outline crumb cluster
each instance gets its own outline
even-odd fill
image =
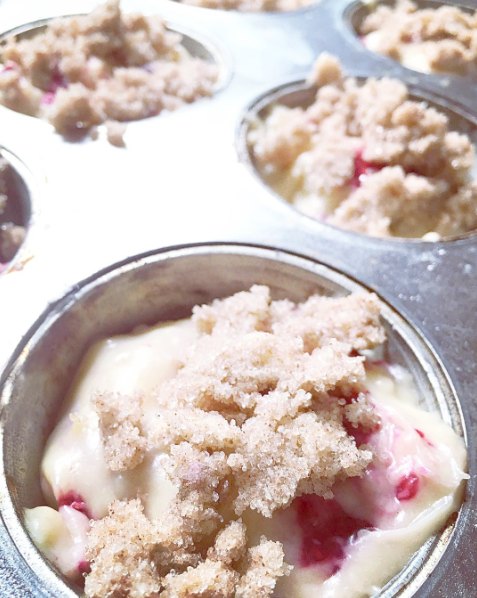
[[[218,75],[217,67],[207,61],[190,56],[181,43],[181,35],[168,31],[161,17],[121,13],[118,0],[110,0],[87,16],[70,17],[52,20],[44,30],[31,38],[10,37],[0,50],[0,56],[4,66],[0,76],[0,102],[6,106],[23,113],[48,119],[61,134],[68,136],[87,131],[99,124],[137,120],[159,114],[163,110],[173,110],[184,104],[212,94]],[[119,127],[112,124],[107,128],[111,142],[117,145],[123,143]]]
[[[25,228],[10,221],[3,221],[1,218],[7,207],[8,200],[6,180],[6,174],[9,168],[7,161],[0,157],[0,270],[2,265],[10,261],[14,256],[24,239],[25,235]]]
[[[408,89],[402,82],[391,78],[359,80],[344,76],[338,59],[325,53],[318,58],[310,78],[310,83],[318,87],[315,99],[308,107],[289,108],[283,105],[275,105],[263,118],[252,124],[248,139],[256,166],[271,186],[300,210],[315,218],[346,229],[375,236],[421,237],[429,233],[435,238],[460,234],[477,228],[477,183],[472,180],[471,171],[474,164],[474,149],[468,136],[450,130],[447,116],[425,103],[411,99]]]
[[[192,5],[207,8],[229,10],[236,10],[246,12],[280,12],[293,11],[310,5],[318,2],[320,0],[180,0],[181,2]]]
[[[289,573],[281,543],[264,538],[253,545],[242,517],[252,510],[266,518],[289,505],[296,496],[311,493],[330,498],[334,482],[362,474],[374,457],[366,445],[358,446],[347,430],[348,425],[372,429],[379,422],[363,390],[364,358],[358,352],[383,343],[385,336],[379,319],[380,305],[375,295],[363,293],[335,299],[315,295],[302,304],[271,300],[268,287],[254,286],[249,290],[195,309],[192,316],[199,333],[176,375],[158,389],[156,417],[142,416],[141,397],[106,393],[93,397],[93,404],[98,415],[106,459],[111,471],[131,470],[152,452],[162,453],[162,465],[176,488],[176,495],[165,514],[152,522],[145,516],[140,499],[112,503],[108,516],[92,523],[87,553],[92,568],[85,581],[85,593],[91,598],[112,596],[188,598],[192,597],[251,598],[271,596],[278,578]]]
[[[359,30],[367,47],[402,63],[406,66],[427,72],[452,73],[477,78],[477,11],[466,11],[456,6],[444,5],[434,8],[420,8],[410,0],[398,0],[394,6],[380,5],[363,20]]]

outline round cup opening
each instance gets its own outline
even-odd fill
[[[256,99],[246,108],[237,128],[236,141],[237,152],[241,161],[245,163],[248,168],[275,197],[319,226],[329,226],[334,228],[338,226],[314,218],[294,205],[292,199],[287,197],[281,192],[281,188],[287,189],[287,183],[281,182],[277,185],[274,177],[265,172],[258,164],[252,147],[249,141],[249,134],[259,121],[267,117],[275,106],[283,106],[287,108],[307,108],[314,103],[317,90],[316,86],[310,86],[306,81],[302,80],[281,85],[263,94]],[[414,84],[407,84],[410,100],[423,102],[447,116],[449,124],[449,131],[454,131],[467,135],[475,149],[477,149],[477,118],[462,107],[444,97],[424,91]],[[417,241],[453,241],[475,235],[475,228],[466,232],[453,235],[440,236],[438,239],[408,235],[393,235],[385,238],[387,240],[408,242]],[[356,73],[350,72],[347,77],[355,77],[360,84],[364,83],[368,77],[361,72]],[[473,180],[477,180],[477,160],[474,159],[470,174]],[[350,234],[366,234],[352,231],[340,227],[341,230]],[[384,238],[374,237],[380,242]]]
[[[337,296],[365,288],[361,284],[325,266],[308,259],[271,248],[242,245],[209,244],[171,249],[134,258],[95,275],[76,286],[74,290],[46,310],[33,326],[14,354],[0,382],[2,411],[2,470],[0,478],[2,516],[11,538],[29,566],[12,574],[25,576],[33,594],[49,591],[54,595],[74,596],[78,589],[69,587],[35,549],[22,524],[23,510],[43,503],[38,473],[44,444],[60,410],[62,402],[85,351],[97,339],[131,331],[137,326],[189,316],[192,306],[230,295],[257,283],[269,285],[274,299],[302,300],[316,292]],[[458,401],[445,372],[425,340],[392,308],[384,305],[383,316],[387,331],[386,357],[393,362],[405,366],[411,373],[425,409],[438,411],[445,422],[462,434],[464,430]],[[450,541],[455,523],[449,522],[445,529],[427,542],[414,556],[402,572],[390,581],[379,595],[396,596],[404,585],[417,590],[433,570]]]

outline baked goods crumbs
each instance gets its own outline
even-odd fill
[[[257,168],[270,186],[301,211],[314,218],[345,229],[374,236],[427,237],[431,240],[462,234],[477,228],[477,183],[471,175],[475,160],[474,148],[468,135],[451,130],[448,116],[424,102],[412,99],[406,85],[399,80],[390,78],[358,80],[344,75],[341,63],[333,56],[323,52],[317,59],[308,82],[317,86],[316,98],[309,106],[292,108],[278,104],[273,105],[264,116],[253,121],[248,134],[248,142]]]
[[[115,145],[122,146],[122,127],[112,123],[138,120],[159,114],[163,110],[173,110],[213,93],[218,77],[218,67],[200,58],[191,56],[182,44],[180,35],[168,30],[160,16],[146,16],[139,14],[122,14],[118,0],[109,0],[89,15],[59,18],[51,21],[44,30],[30,38],[9,37],[0,50],[3,69],[0,73],[0,103],[17,111],[47,119],[63,136],[70,137],[87,132],[101,123],[108,122],[108,138]]]

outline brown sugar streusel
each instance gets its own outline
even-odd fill
[[[305,492],[329,497],[334,482],[361,474],[372,460],[372,452],[358,445],[347,432],[345,422],[349,416],[355,425],[374,426],[378,420],[362,394],[352,408],[334,397],[355,394],[364,379],[364,358],[352,352],[372,348],[384,341],[384,331],[379,321],[379,303],[373,294],[357,294],[338,299],[314,296],[298,306],[288,301],[271,301],[267,287],[258,287],[195,309],[193,318],[199,334],[179,372],[158,389],[156,419],[145,418],[140,397],[105,394],[95,396],[94,404],[99,420],[107,462],[111,471],[125,471],[136,468],[152,450],[164,451],[163,465],[178,491],[164,516],[152,522],[145,517],[140,500],[114,502],[105,518],[93,523],[86,552],[92,571],[86,576],[85,595],[94,598],[111,595],[180,597],[199,596],[242,597],[271,596],[277,579],[289,573],[281,544],[263,537],[253,546],[242,514],[251,510],[267,518]]]

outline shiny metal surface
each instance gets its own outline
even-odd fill
[[[32,219],[26,242],[8,272],[0,275],[0,368],[9,394],[9,359],[21,339],[49,304],[57,310],[65,304],[54,302],[72,288],[71,301],[80,290],[76,282],[126,257],[172,245],[213,241],[242,242],[272,246],[317,260],[375,290],[412,324],[433,350],[420,353],[435,373],[443,363],[443,384],[459,397],[469,450],[471,481],[450,545],[429,578],[426,566],[418,573],[425,582],[416,592],[412,582],[401,596],[440,597],[477,595],[476,566],[477,525],[476,468],[477,378],[477,236],[441,243],[372,239],[332,228],[297,213],[266,188],[242,158],[236,134],[248,106],[275,87],[304,79],[316,55],[323,49],[336,53],[348,69],[365,74],[397,76],[421,92],[476,119],[477,115],[477,88],[456,77],[419,75],[362,48],[350,25],[350,0],[324,0],[316,6],[293,13],[249,15],[195,8],[164,0],[124,0],[123,9],[164,14],[171,26],[209,43],[220,56],[228,75],[221,90],[213,97],[175,112],[130,124],[126,136],[127,149],[113,148],[102,138],[74,144],[63,141],[47,123],[0,107],[0,142],[25,165],[31,193]],[[59,592],[56,578],[18,531],[15,540],[21,545],[23,557],[13,546],[6,529],[0,529],[0,595],[8,597],[69,595],[64,585]],[[0,23],[2,31],[43,18],[88,11],[97,3],[89,0],[0,1]],[[0,490],[1,512],[11,531],[16,526],[13,506],[23,503],[26,490],[9,479],[9,491],[3,481]],[[78,330],[74,324],[50,351],[61,351]],[[30,468],[25,448],[18,444],[19,467]],[[255,272],[261,278],[277,272],[270,265]],[[25,409],[23,435],[35,421]],[[32,412],[40,421],[44,414],[40,404],[32,403]],[[37,587],[30,565],[41,572],[42,588]],[[152,309],[148,301],[137,301],[143,314]],[[7,422],[10,406],[2,408],[2,426]],[[229,284],[244,285],[244,272]],[[180,288],[191,290],[186,276]],[[4,451],[17,451],[10,441]],[[290,290],[290,280],[282,287]],[[229,276],[234,277],[231,261]]]

